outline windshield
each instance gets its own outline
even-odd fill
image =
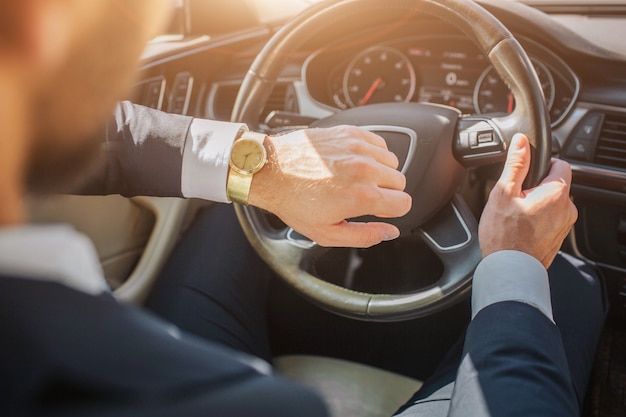
[[[255,9],[261,23],[269,23],[275,21],[284,19],[297,13],[314,3],[319,2],[319,0],[245,0],[249,5],[250,7]]]
[[[261,23],[268,23],[284,19],[302,10],[308,6],[322,0],[244,0],[249,6],[254,9]],[[626,0],[604,0],[600,1],[594,0],[497,0],[500,1],[516,1],[530,5],[537,6],[550,6],[548,5],[562,6],[566,5],[573,6],[601,4],[606,5],[623,5]]]
[[[175,0],[179,8],[171,24],[163,33],[183,36],[206,35],[213,36],[233,32],[260,25],[279,23],[300,12],[309,6],[323,0]],[[589,40],[604,47],[624,54],[626,50],[622,40],[626,33],[626,28],[621,27],[622,22],[613,20],[611,13],[605,12],[615,5],[624,5],[626,0],[602,0],[601,2],[593,0],[484,0],[488,1],[516,1],[537,7],[550,13],[554,18],[569,27],[576,27]],[[608,42],[604,34],[608,27],[618,35]],[[589,6],[601,6],[605,9],[603,13],[589,13]]]

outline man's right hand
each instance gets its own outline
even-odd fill
[[[530,167],[530,146],[527,137],[518,134],[512,140],[503,172],[491,193],[481,218],[479,228],[479,239],[483,257],[500,250],[515,250],[524,252],[536,258],[548,269],[578,216],[577,210],[569,196],[572,174],[568,163],[553,158],[549,174],[538,186],[525,191],[521,187]]]
[[[403,191],[406,185],[406,178],[397,170],[398,158],[388,150],[384,139],[373,133],[351,126],[339,126],[334,128],[300,130],[281,136],[267,138],[265,144],[268,154],[268,164],[254,176],[249,197],[249,203],[274,213],[288,225],[323,246],[366,247],[397,238],[400,233],[397,227],[383,221],[366,223],[350,222],[345,220],[366,215],[373,215],[383,218],[400,217],[407,213],[411,206],[411,197]]]

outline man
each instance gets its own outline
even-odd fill
[[[92,139],[129,82],[142,47],[166,18],[167,0],[1,0],[0,9],[0,115],[3,132],[0,141],[0,316],[3,332],[0,367],[0,415],[188,416],[201,415],[239,416],[326,415],[323,403],[312,393],[272,374],[264,363],[224,340],[206,341],[180,332],[177,328],[133,308],[118,304],[106,290],[95,252],[86,238],[63,226],[28,226],[23,201],[28,190],[46,189],[81,178],[80,170],[100,155],[100,141]],[[366,214],[388,217],[401,216],[410,209],[410,197],[403,191],[405,180],[395,169],[398,162],[378,136],[350,127],[297,132],[278,138],[268,138],[263,145],[269,155],[269,163],[253,176],[251,184],[230,194],[220,190],[228,180],[227,155],[208,144],[214,133],[219,143],[231,142],[243,133],[242,126],[172,118],[123,103],[119,108],[107,153],[114,162],[88,183],[104,192],[197,196],[207,191],[219,201],[234,195],[276,213],[288,224],[323,245],[365,247],[396,238],[399,230],[383,221],[366,224],[350,223],[344,220]],[[518,380],[531,381],[528,393],[543,394],[541,405],[557,404],[564,416],[575,412],[579,404],[577,379],[553,319],[546,271],[577,214],[568,196],[570,173],[566,164],[555,161],[547,179],[534,190],[522,191],[521,184],[529,166],[528,141],[520,136],[512,143],[506,170],[491,196],[480,226],[485,259],[477,271],[473,317],[451,410],[459,415],[503,414]],[[531,377],[524,380],[516,352],[494,352],[509,372],[484,359],[484,354],[513,342],[530,359],[521,364]],[[189,172],[207,169],[222,179],[221,187],[194,182]],[[527,272],[508,280],[501,277],[502,262]],[[242,318],[215,299],[209,307],[222,308],[225,321]],[[419,394],[405,412],[419,412],[425,394]],[[501,341],[476,349],[489,333]],[[592,334],[584,340],[585,354],[595,346]],[[526,345],[513,333],[522,328],[528,334]],[[490,391],[499,379],[511,389]],[[159,177],[159,171],[178,172],[178,176]],[[149,163],[152,155],[168,169]],[[495,370],[493,378],[477,381]],[[493,327],[494,315],[503,322]],[[598,319],[587,327],[598,328]],[[345,154],[346,143],[353,152]]]

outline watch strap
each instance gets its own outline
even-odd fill
[[[230,169],[227,184],[227,196],[230,201],[233,202],[244,205],[248,205],[248,199],[252,181],[252,175],[244,175],[239,173],[232,169]]]

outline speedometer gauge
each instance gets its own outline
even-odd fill
[[[492,66],[490,66],[480,76],[475,87],[474,96],[474,106],[476,113],[480,114],[491,113],[511,113],[515,107],[515,103],[513,95]],[[533,65],[538,76],[544,96],[547,108],[551,109],[554,101],[555,93],[555,83],[552,75],[545,65],[537,60],[531,59]]]
[[[395,49],[389,47],[377,46],[366,50],[357,55],[347,67],[343,80],[343,90],[346,101],[350,107],[355,107],[374,103],[395,102],[409,102],[416,91],[416,74],[413,66],[407,57]]]

